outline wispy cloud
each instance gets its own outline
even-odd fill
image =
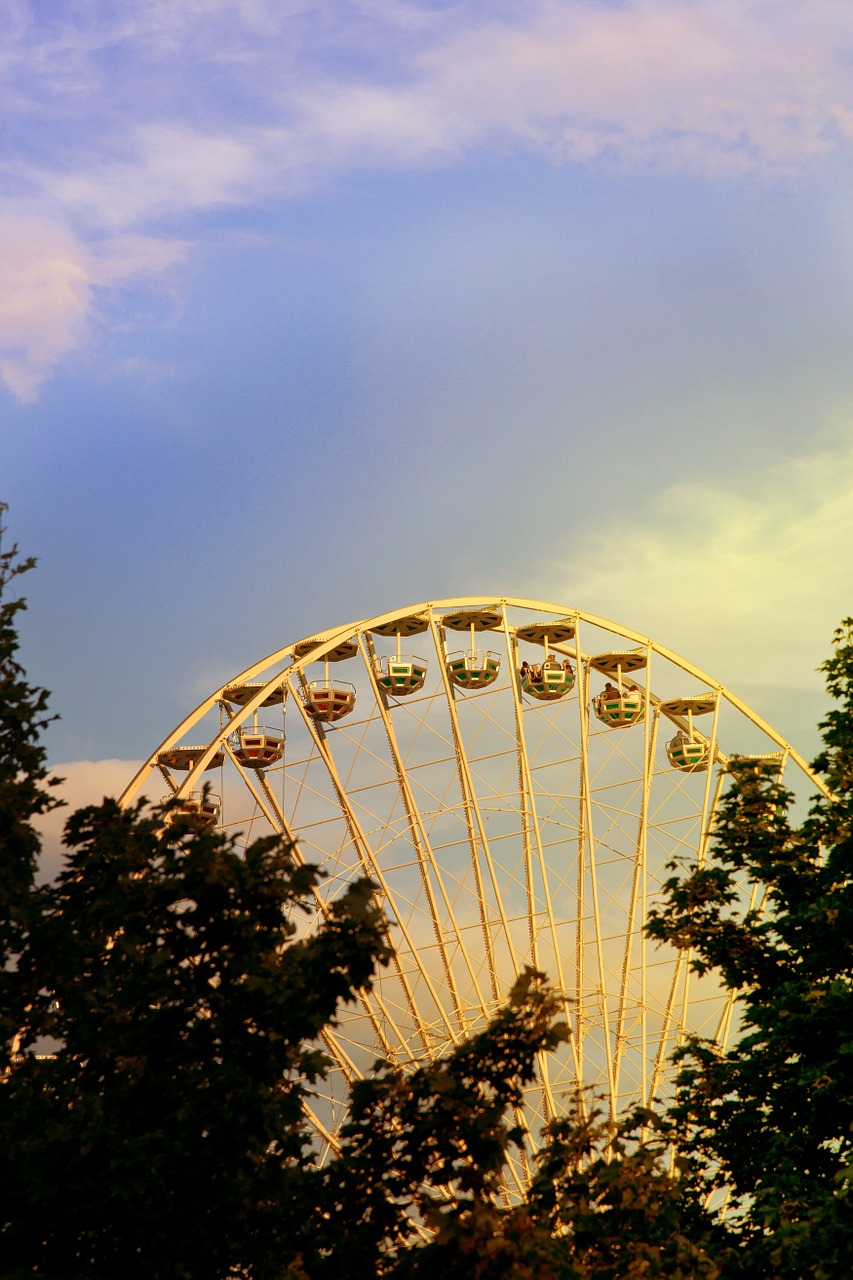
[[[376,162],[383,150],[389,163],[428,161],[500,140],[542,152],[557,162],[601,160],[618,167],[686,170],[706,175],[791,174],[850,138],[853,127],[853,92],[847,72],[846,51],[853,36],[853,13],[830,0],[805,12],[795,4],[713,0],[690,4],[636,0],[618,7],[548,2],[517,9],[513,19],[480,21],[443,39],[435,39],[411,58],[405,77],[393,83],[326,84],[303,95],[299,129],[325,143],[335,161]]]
[[[32,395],[52,364],[80,342],[92,283],[80,245],[125,233],[188,238],[188,220],[218,207],[277,202],[354,169],[388,170],[458,162],[482,148],[527,149],[558,163],[602,164],[617,169],[678,170],[706,176],[795,175],[850,141],[853,131],[853,82],[849,74],[853,12],[846,0],[815,0],[807,7],[790,0],[635,0],[610,5],[584,0],[467,0],[440,8],[421,0],[142,0],[130,9],[86,0],[57,0],[48,17],[32,2],[7,5],[0,68],[10,139],[4,165],[12,209],[24,197],[66,243],[61,266],[43,234],[50,267],[24,255],[50,303],[43,330],[29,307],[17,336],[2,330],[20,353],[2,367],[7,383],[22,399]],[[147,270],[165,269],[154,255]]]
[[[814,670],[828,653],[830,636],[843,615],[853,613],[853,568],[848,550],[853,546],[853,433],[849,431],[801,456],[769,458],[765,468],[749,475],[733,476],[725,485],[697,478],[666,489],[633,519],[615,518],[607,530],[590,533],[572,548],[571,562],[553,564],[548,575],[551,595],[556,581],[562,583],[561,598],[627,624],[679,652],[737,690],[745,685],[775,685],[816,689],[820,681]]]
[[[88,248],[66,225],[20,214],[0,218],[0,375],[11,393],[24,403],[32,401],[58,359],[86,344],[97,287],[111,288],[137,278],[145,278],[176,261],[183,253],[183,245],[128,235],[104,240],[94,248]]]
[[[259,197],[265,185],[261,139],[211,134],[183,125],[149,125],[136,128],[131,135],[132,154],[121,159],[103,158],[89,168],[70,172],[46,172],[39,176],[43,192],[49,201],[98,228],[123,229],[232,204],[246,204]]]
[[[702,172],[793,171],[850,138],[853,127],[853,91],[846,62],[853,39],[853,11],[838,0],[814,0],[807,10],[789,0],[632,0],[613,7],[567,0],[538,0],[500,6],[341,3],[305,4],[178,2],[169,6],[151,1],[118,20],[100,5],[58,5],[59,17],[41,30],[33,23],[20,25],[5,67],[7,82],[31,81],[29,111],[34,127],[60,107],[89,128],[81,140],[63,139],[75,159],[55,168],[96,184],[114,175],[106,160],[139,165],[149,182],[172,185],[176,170],[156,157],[181,154],[190,166],[245,182],[247,194],[274,192],[294,168],[333,169],[348,165],[427,162],[501,137],[555,158],[689,168]],[[221,197],[217,181],[184,184],[186,206],[195,209]],[[280,164],[273,172],[260,162],[277,152]],[[104,128],[104,107],[113,111],[114,129]]]

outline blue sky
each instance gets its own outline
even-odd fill
[[[27,589],[26,662],[63,717],[47,739],[54,762],[133,760],[145,755],[204,693],[255,658],[314,630],[428,598],[478,593],[555,599],[640,629],[722,678],[809,754],[823,703],[816,668],[838,618],[853,611],[853,221],[853,9],[834,0],[691,0],[434,2],[407,0],[147,0],[9,4],[0,19],[4,125],[0,212],[0,471],[12,535],[41,562]],[[121,785],[122,767],[85,768],[86,786]]]

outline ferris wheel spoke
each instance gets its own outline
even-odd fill
[[[376,988],[369,993],[362,988],[357,990],[355,994],[374,1033],[377,1043],[386,1059],[390,1060],[397,1057],[399,1051],[387,1037],[385,1027],[389,1028],[396,1038],[398,1045],[404,1045],[407,1039]],[[332,918],[333,906],[323,896],[316,883],[312,888],[312,894],[317,908],[318,916],[326,920]],[[291,851],[291,855],[296,863],[301,866],[307,865],[301,852],[298,840],[293,840]],[[338,1042],[332,1032],[328,1030],[329,1041],[335,1046]],[[379,1012],[379,1017],[373,1006],[375,1004]]]
[[[395,897],[364,833],[346,792],[341,784],[325,732],[307,713],[300,700],[295,699],[306,727],[328,772],[351,836],[363,873],[373,878],[379,884],[384,899],[394,913],[396,923],[404,937],[409,954],[416,967],[452,1043],[458,1043],[458,1031],[449,1018],[432,980],[420,957],[420,949],[413,943],[403,913],[397,910]],[[429,1050],[429,1042],[411,985],[395,948],[392,953],[392,959],[416,1028],[425,1048]]]
[[[493,1000],[499,1000],[497,980],[498,967],[492,931],[489,925],[489,916],[481,867],[481,858],[485,861],[506,947],[509,952],[515,973],[522,969],[513,942],[513,937],[505,911],[493,861],[459,723],[454,691],[445,664],[442,659],[443,649],[434,615],[430,614],[430,624],[448,711],[470,850],[472,868],[481,915],[484,944],[492,977]]]
[[[524,876],[528,915],[528,931],[531,963],[538,969],[540,965],[536,919],[537,912],[533,882],[533,856],[531,834],[536,822],[529,765],[526,749],[522,718],[522,707],[519,684],[517,642],[510,634],[508,625],[504,614],[504,629],[510,669],[510,685],[512,690],[515,719],[518,786],[521,816],[521,829],[524,865]],[[562,980],[559,987],[563,990]]]
[[[717,735],[720,699],[719,694],[715,701],[709,745],[708,767],[705,771],[705,776],[699,844],[697,851],[697,865],[702,866],[706,856],[708,843],[716,818],[717,810],[722,790],[723,776],[722,770],[717,770],[716,781],[712,789],[713,762],[715,758],[717,746]]]
[[[672,1016],[683,971],[688,959],[686,951],[678,951],[667,998],[649,1085],[649,1090],[646,1100],[646,1106],[652,1108],[655,1102],[657,1090],[667,1052]]]
[[[649,652],[647,664],[648,676],[644,693],[642,787],[632,880],[626,918],[625,943],[622,963],[614,1049],[614,1084],[618,1095],[620,1071],[625,1048],[625,1022],[630,980],[632,974],[631,963],[638,931],[640,952],[639,967],[640,989],[639,993],[640,1033],[640,1076],[641,1096],[645,1096],[646,1056],[646,1036],[645,1017],[646,995],[646,944],[643,926],[646,916],[646,880],[648,803],[654,767],[654,757],[659,717],[650,715],[651,658]],[[639,931],[636,921],[638,902],[640,906]]]
[[[533,846],[536,851],[558,988],[563,1001],[567,1023],[570,1029],[570,1049],[576,1075],[580,1079],[581,1068],[576,1030],[569,1005],[568,988],[563,962],[563,951],[558,935],[536,801],[525,737],[521,696],[518,675],[517,640],[510,632],[504,611],[504,629],[511,668],[511,685],[515,726],[518,779],[522,816],[522,832],[531,942],[531,957],[535,968],[540,967],[536,926],[538,911],[536,905],[533,880]],[[546,1120],[558,1114],[550,1079],[550,1062],[547,1055],[542,1055],[541,1075]]]
[[[385,690],[380,687],[376,678],[376,656],[371,637],[367,634],[362,648],[362,652],[390,750],[405,811],[411,840],[416,853],[422,884],[427,901],[447,985],[450,992],[460,1032],[464,1033],[466,1026],[464,1006],[455,982],[451,961],[446,948],[443,923],[434,894],[430,872],[435,879],[446,915],[455,938],[459,939],[463,936],[431,846],[402,761]],[[482,1014],[486,1016],[486,1004],[479,986],[478,978],[466,948],[462,946],[460,950]]]
[[[588,736],[588,726],[586,722],[586,694],[583,676],[585,655],[581,648],[581,624],[579,620],[574,639],[574,657],[578,683],[577,702],[579,753],[578,799],[576,824],[577,834],[576,907],[575,952],[575,1020],[577,1051],[577,1105],[581,1119],[586,1115],[584,1038],[586,1031],[585,983],[585,940],[584,935],[586,907],[586,843],[588,803],[588,770],[582,765]]]
[[[739,992],[728,990],[713,1038],[713,1043],[718,1050],[722,1051],[726,1050],[731,1032],[734,1011]],[[761,885],[757,882],[752,882],[746,908],[747,912],[762,911],[767,899],[768,890],[766,886]]]
[[[704,864],[722,790],[724,776],[722,770],[717,771],[716,782],[712,791],[712,771],[711,762],[715,757],[717,720],[719,705],[719,699],[714,708],[714,717],[710,739],[709,765],[707,769],[703,799],[702,814],[696,858],[697,866],[701,867]],[[688,1016],[692,971],[691,963],[692,950],[687,953],[688,962],[685,969],[681,1015],[676,1040],[676,1047],[680,1047],[684,1040],[688,1024]]]
[[[356,1066],[351,1057],[343,1047],[338,1037],[332,1029],[328,1027],[321,1033],[321,1039],[340,1067],[348,1085],[351,1085],[354,1081],[362,1078],[362,1073]]]
[[[577,672],[579,713],[581,722],[583,791],[585,803],[584,819],[594,933],[594,942],[598,972],[598,990],[605,1062],[606,1080],[611,1119],[615,1114],[617,1104],[607,996],[607,988],[602,927],[599,899],[596,859],[596,848],[588,764],[589,718],[587,712],[587,665],[579,662]]]
[[[323,1139],[327,1145],[335,1154],[339,1154],[341,1150],[340,1144],[335,1136],[323,1123],[320,1119],[317,1113],[305,1097],[302,1100],[302,1110],[316,1131]]]

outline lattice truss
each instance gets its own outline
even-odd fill
[[[640,927],[672,860],[704,858],[732,752],[765,757],[790,786],[821,787],[797,753],[721,684],[651,640],[593,615],[532,601],[470,599],[429,603],[340,627],[285,648],[251,667],[211,695],[154,752],[122,797],[128,803],[156,768],[198,821],[215,821],[247,842],[274,829],[296,838],[299,858],[321,864],[326,876],[299,929],[313,930],[354,877],[368,874],[393,925],[394,961],[325,1038],[335,1068],[308,1110],[324,1160],[344,1115],[347,1085],[382,1057],[408,1068],[440,1054],[487,1021],[525,964],[542,969],[565,997],[571,1042],[540,1063],[540,1084],[527,1096],[525,1120],[533,1145],[544,1121],[575,1106],[579,1088],[596,1093],[613,1113],[667,1092],[670,1053],[688,1030],[724,1043],[731,1030],[731,1006],[712,979],[690,974],[689,958],[647,943]],[[520,1189],[529,1176],[529,1153],[523,1150],[510,1168],[510,1180]],[[201,805],[202,774],[211,767],[221,771],[217,794]],[[754,900],[755,886],[742,884],[743,901]]]

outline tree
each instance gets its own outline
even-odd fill
[[[504,1009],[484,1028],[437,1061],[408,1075],[388,1066],[354,1087],[349,1120],[340,1133],[340,1155],[323,1171],[315,1198],[319,1212],[308,1233],[311,1245],[299,1261],[311,1280],[336,1277],[343,1259],[348,1279],[445,1280],[608,1280],[631,1276],[677,1280],[717,1280],[724,1260],[732,1262],[731,1276],[739,1275],[725,1230],[702,1205],[691,1163],[683,1158],[669,1171],[668,1134],[659,1134],[659,1121],[647,1112],[637,1113],[615,1134],[595,1110],[583,1123],[569,1119],[553,1122],[533,1163],[534,1175],[527,1196],[512,1204],[504,1195],[508,1149],[527,1135],[507,1118],[518,1113],[525,1087],[535,1080],[538,1053],[552,1051],[569,1033],[558,1015],[562,1004],[540,974],[528,968],[519,978]]]
[[[320,872],[297,864],[285,840],[256,841],[242,856],[224,835],[200,828],[166,810],[122,812],[114,801],[80,811],[66,825],[66,867],[54,885],[35,885],[40,841],[32,820],[54,806],[40,733],[48,722],[46,692],[30,686],[18,661],[17,617],[25,602],[8,597],[9,584],[34,566],[13,548],[0,554],[0,1242],[1,1274],[70,1277],[280,1274],[269,1245],[287,1230],[289,1219],[304,1220],[300,1177],[311,1162],[300,1099],[327,1066],[316,1037],[389,954],[386,927],[367,880],[354,884],[319,930],[296,943],[291,916],[309,899]],[[47,1038],[56,1050],[48,1055],[31,1052]]]
[[[349,1118],[341,1133],[341,1154],[324,1173],[318,1203],[321,1209],[309,1274],[317,1278],[334,1275],[344,1256],[349,1277],[457,1275],[482,1276],[506,1274],[507,1244],[503,1237],[508,1218],[500,1195],[510,1146],[521,1141],[523,1132],[506,1118],[522,1106],[524,1088],[535,1080],[538,1053],[552,1050],[567,1037],[567,1027],[558,1017],[560,1004],[540,973],[528,968],[519,978],[506,1005],[482,1031],[470,1037],[434,1063],[406,1075],[395,1067],[384,1067],[353,1087]],[[491,1246],[474,1261],[462,1242],[478,1239],[486,1223]],[[427,1246],[415,1223],[435,1234]]]
[[[833,796],[818,798],[802,826],[790,825],[790,797],[769,770],[746,762],[732,766],[733,781],[716,828],[714,859],[704,866],[687,868],[667,882],[665,905],[652,914],[650,933],[692,951],[697,972],[715,969],[738,998],[742,1030],[736,1045],[721,1055],[709,1043],[693,1040],[684,1048],[677,1103],[670,1115],[670,1128],[684,1149],[702,1162],[707,1191],[729,1200],[728,1223],[749,1275],[796,1279],[847,1276],[853,1249],[853,881],[853,619],[846,619],[834,637],[835,653],[823,666],[829,692],[839,703],[822,723],[825,748],[814,765],[825,774]],[[740,909],[734,876],[743,874],[767,888],[763,908]]]
[[[731,1280],[743,1274],[725,1226],[706,1208],[702,1191],[702,1165],[696,1158],[673,1149],[670,1129],[657,1114],[642,1108],[622,1121],[615,1134],[596,1109],[581,1123],[567,1118],[550,1125],[527,1200],[536,1223],[546,1225],[551,1239],[551,1255],[564,1261],[568,1270],[560,1273],[582,1280],[620,1280],[624,1277],[664,1277],[668,1280],[715,1280],[723,1274]]]
[[[160,812],[124,811],[109,801],[75,814],[67,828],[68,859],[21,958],[22,973],[39,992],[23,1024],[23,1048],[47,1034],[59,1044],[53,1058],[24,1057],[0,1094],[10,1188],[1,1205],[3,1253],[26,1273],[80,1277],[278,1274],[269,1267],[270,1241],[299,1228],[305,1215],[300,1177],[310,1161],[300,1099],[327,1064],[315,1041],[342,1001],[352,998],[387,954],[385,927],[368,882],[354,884],[319,931],[297,942],[290,913],[304,904],[319,873],[296,863],[283,840],[258,840],[241,856],[229,838]]]
[[[539,974],[527,970],[493,1021],[436,1062],[407,1075],[387,1063],[355,1088],[337,1157],[316,1168],[301,1101],[329,1067],[317,1038],[389,954],[387,932],[369,881],[356,883],[318,930],[297,940],[292,919],[311,898],[319,869],[298,865],[285,841],[269,837],[239,853],[231,839],[162,808],[121,810],[112,800],[74,813],[66,825],[66,864],[55,884],[34,888],[38,840],[30,818],[51,805],[38,733],[45,720],[45,694],[29,687],[14,659],[16,601],[2,613],[6,681],[0,687],[0,723],[7,727],[4,802],[8,837],[0,850],[2,882],[17,888],[3,898],[5,1054],[17,1058],[0,1087],[0,1274],[7,1280],[36,1274],[54,1280],[88,1280],[109,1275],[297,1280],[347,1277],[586,1277],[590,1270],[573,1248],[587,1198],[593,1206],[594,1229],[581,1241],[584,1259],[597,1247],[614,1259],[640,1257],[651,1214],[623,1212],[637,1182],[637,1160],[616,1145],[583,1176],[577,1166],[605,1137],[602,1129],[553,1128],[530,1203],[507,1204],[501,1191],[508,1150],[524,1136],[512,1119],[535,1075],[537,1056],[565,1038],[558,1001]],[[651,1151],[647,1165],[674,1205],[682,1193]],[[607,1191],[590,1197],[589,1187],[606,1167]],[[48,1057],[31,1052],[47,1036],[56,1048]]]
[[[58,804],[48,789],[57,779],[48,780],[45,751],[38,738],[48,722],[46,691],[30,686],[16,656],[18,651],[17,616],[26,606],[22,598],[9,598],[10,584],[34,567],[34,559],[19,561],[17,545],[2,551],[3,527],[0,523],[0,849],[2,853],[2,874],[0,878],[0,1076],[6,1073],[16,1044],[15,1037],[27,999],[14,975],[19,955],[40,902],[35,885],[40,842],[32,820]],[[6,508],[0,504],[0,521]]]
[[[735,765],[708,862],[675,870],[649,932],[691,952],[695,969],[716,969],[740,1003],[742,1036],[725,1054],[697,1039],[684,1046],[676,1105],[664,1116],[640,1111],[613,1130],[591,1105],[587,1120],[557,1120],[546,1130],[528,1193],[512,1202],[503,1189],[508,1153],[526,1137],[514,1121],[538,1059],[566,1038],[559,1001],[541,974],[527,970],[493,1020],[433,1063],[407,1073],[386,1062],[354,1087],[337,1151],[317,1166],[302,1103],[330,1066],[319,1046],[323,1031],[389,957],[389,935],[370,882],[357,881],[316,929],[298,932],[294,921],[312,900],[320,869],[299,864],[287,842],[271,836],[240,852],[231,838],[179,816],[175,807],[121,809],[110,799],[72,815],[66,827],[66,864],[55,884],[35,886],[38,837],[32,819],[53,805],[38,731],[46,724],[46,695],[28,685],[17,658],[16,614],[23,604],[0,593],[0,1011],[4,1070],[0,1094],[0,1279],[74,1280],[121,1277],[271,1280],[412,1280],[439,1275],[447,1280],[617,1280],[625,1277],[697,1280],[847,1276],[853,1246],[850,1206],[853,1140],[853,620],[846,621],[825,670],[837,707],[822,725],[826,747],[819,761],[833,791],[798,828],[788,821],[789,797],[770,774],[750,764]],[[745,873],[767,888],[766,907],[742,911],[734,883]],[[14,550],[0,558],[0,589],[31,564],[16,565]],[[48,1036],[56,1049],[49,1057],[32,1052]],[[728,1196],[727,1217],[706,1206]]]

